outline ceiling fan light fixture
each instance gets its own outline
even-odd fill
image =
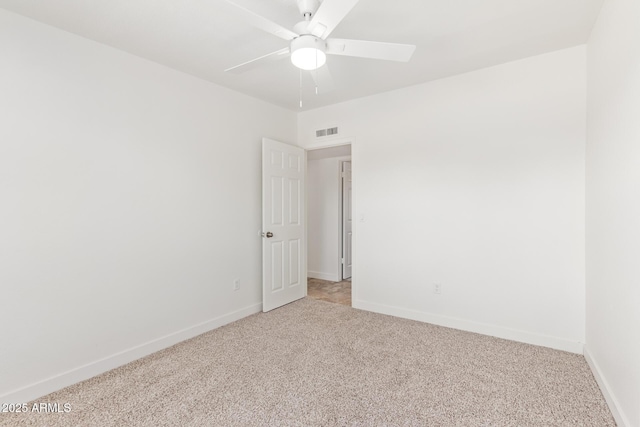
[[[309,35],[304,35],[294,39],[291,43],[291,62],[297,67],[303,70],[310,71],[322,67],[326,62],[326,44],[322,39]]]

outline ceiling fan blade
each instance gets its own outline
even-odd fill
[[[310,71],[312,77],[315,83],[317,90],[318,94],[332,91],[334,88],[334,84],[332,76],[327,65],[325,65],[315,70]]]
[[[357,4],[359,0],[324,0],[312,18],[309,24],[308,29],[312,34],[325,40],[335,28],[352,9]]]
[[[259,29],[288,41],[290,41],[300,36],[294,32],[283,27],[278,24],[271,21],[229,0],[224,0],[229,4],[233,6],[242,13],[243,19],[249,24]]]
[[[349,56],[375,59],[404,62],[408,62],[411,58],[416,48],[416,45],[411,45],[390,43],[358,40],[338,39],[327,39],[327,48],[326,53],[329,54]]]
[[[224,71],[236,74],[240,74],[270,62],[274,62],[281,59],[289,56],[291,48],[287,47],[268,54],[243,63],[227,69]]]

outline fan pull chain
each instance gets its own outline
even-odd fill
[[[302,98],[302,69],[299,70],[300,74],[300,78],[299,93],[299,103],[301,109],[303,105]]]

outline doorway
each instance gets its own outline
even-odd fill
[[[352,247],[353,235],[352,214],[351,143],[343,145],[307,151],[307,216],[308,296],[316,299],[352,306],[352,286],[353,264]]]

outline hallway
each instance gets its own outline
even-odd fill
[[[351,306],[351,280],[344,280],[340,282],[335,282],[312,278],[308,278],[308,296],[315,299],[344,305]]]

